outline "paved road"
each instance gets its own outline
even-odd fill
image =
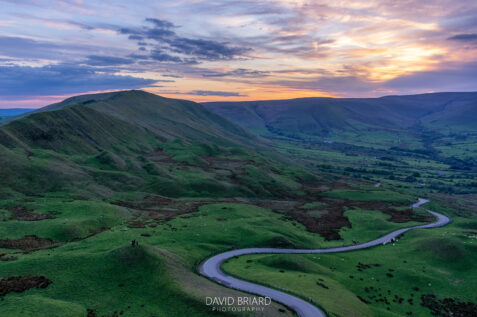
[[[437,221],[429,224],[421,225],[397,230],[378,239],[361,244],[341,247],[322,249],[290,249],[268,248],[254,248],[240,249],[226,252],[213,256],[201,264],[200,269],[201,274],[208,277],[225,286],[231,288],[244,291],[262,296],[268,297],[287,306],[296,311],[300,317],[325,317],[326,315],[322,310],[310,303],[299,298],[277,290],[263,286],[238,279],[227,275],[220,269],[223,262],[233,257],[249,254],[269,254],[273,253],[280,254],[299,254],[322,253],[336,253],[368,248],[374,246],[391,242],[398,236],[412,229],[421,229],[445,226],[451,219],[434,211],[426,210],[437,218]],[[430,201],[420,198],[419,201],[410,207],[417,208]]]

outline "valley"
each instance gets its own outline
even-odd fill
[[[202,261],[223,252],[248,248],[325,249],[365,243],[399,229],[431,223],[436,220],[423,209],[408,207],[422,197],[431,200],[425,207],[453,219],[446,227],[408,232],[397,242],[371,249],[335,254],[253,254],[232,258],[222,266],[226,273],[246,280],[286,291],[324,309],[331,316],[398,316],[402,315],[431,316],[475,308],[477,222],[476,131],[471,119],[476,93],[467,93],[460,96],[403,96],[358,102],[367,107],[357,115],[351,100],[338,115],[340,100],[306,100],[306,109],[332,105],[311,115],[292,102],[285,103],[288,110],[276,116],[274,104],[259,113],[260,104],[201,104],[166,98],[135,90],[73,97],[0,125],[0,283],[20,283],[0,297],[0,316],[184,316],[245,315],[231,311],[213,311],[204,298],[215,296],[252,296],[226,287],[198,274]],[[275,302],[261,312],[249,313],[255,316],[295,316],[294,310]],[[384,113],[386,117],[369,120],[370,114]],[[439,108],[439,116],[428,111]]]

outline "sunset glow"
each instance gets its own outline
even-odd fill
[[[199,101],[277,99],[317,96],[354,97],[420,93],[434,91],[477,91],[477,3],[473,1],[409,1],[397,7],[393,1],[218,1],[146,1],[142,2],[118,1],[107,2],[65,0],[57,1],[0,1],[0,107],[37,107],[62,99],[67,96],[95,91],[127,89],[141,89],[168,97]]]

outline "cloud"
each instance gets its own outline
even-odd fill
[[[222,91],[218,91],[198,90],[193,90],[195,91],[190,91],[183,94],[191,95],[204,96],[217,96],[230,97],[247,96],[236,92]]]
[[[126,76],[115,75],[112,71],[104,72],[100,72],[93,67],[64,64],[55,65],[40,67],[14,66],[0,66],[0,97],[10,99],[20,99],[26,96],[39,96],[58,95],[82,93],[92,91],[115,89],[134,89],[144,87],[152,84],[156,82],[155,80]]]
[[[13,57],[18,59],[21,58],[51,58],[56,55],[57,51],[61,48],[61,45],[44,41],[39,41],[31,39],[19,37],[4,36],[0,36],[0,55]]]
[[[145,21],[153,24],[158,28],[166,28],[166,29],[175,27],[176,26],[172,23],[168,21],[158,19],[154,18],[146,18]]]
[[[425,91],[471,89],[476,79],[472,72],[476,70],[472,65],[477,52],[477,3],[472,0],[405,1],[405,5],[397,5],[394,0],[344,1],[233,0],[155,1],[140,6],[130,1],[120,0],[110,3],[69,0],[53,1],[20,1],[6,0],[6,8],[0,12],[0,65],[32,66],[30,76],[24,67],[18,73],[25,77],[23,81],[8,70],[0,69],[1,96],[6,95],[9,86],[18,97],[20,89],[12,86],[22,86],[38,93],[72,90],[76,75],[78,87],[94,88],[139,87],[142,80],[146,88],[155,83],[141,77],[164,78],[161,74],[180,75],[176,85],[163,84],[178,94],[194,91],[200,100],[217,99],[222,95],[213,95],[213,87],[224,92],[247,91],[249,99],[261,99],[317,95],[372,96],[383,94],[404,94]],[[7,83],[5,72],[13,78]],[[120,77],[120,73],[136,77]]]
[[[319,75],[312,78],[285,80],[279,78],[272,83],[275,85],[290,89],[298,89],[313,90],[319,92],[329,92],[334,95],[346,97],[374,97],[392,94],[409,94],[442,91],[477,91],[477,62],[471,62],[462,64],[458,63],[450,64],[442,64],[439,69],[427,71],[418,71],[404,75],[388,80],[379,82],[368,80],[358,75]]]
[[[173,55],[166,53],[163,50],[159,49],[155,49],[150,53],[149,57],[154,60],[156,61],[163,62],[168,62],[177,63],[188,64],[193,65],[198,64],[197,60],[193,58],[183,58]]]
[[[240,77],[245,78],[245,77],[249,78],[262,77],[268,76],[270,72],[266,71],[251,70],[249,69],[248,69],[241,68],[237,69],[225,72],[215,72],[211,71],[207,73],[203,74],[203,77]]]
[[[141,41],[145,38],[144,37],[136,34],[131,34],[133,35],[129,35],[128,38],[128,39],[133,40],[137,40]],[[138,45],[141,45],[139,42]]]
[[[224,60],[231,59],[235,57],[246,53],[249,49],[245,48],[229,46],[228,43],[214,41],[208,40],[194,39],[182,38],[177,38],[169,43],[172,51],[178,53],[193,56],[198,59],[213,61],[218,60]]]
[[[477,34],[475,33],[471,33],[473,34],[458,34],[448,38],[448,40],[449,40],[468,41],[469,42],[477,42]]]
[[[384,87],[399,91],[415,92],[416,91],[477,91],[477,62],[469,62],[471,63],[455,64],[445,64],[441,66],[441,69],[417,72],[399,77],[388,81],[383,84]]]
[[[128,39],[141,41],[139,44],[143,46],[147,44],[144,40],[146,39],[154,41],[155,48],[151,51],[150,58],[157,61],[164,62],[175,63],[196,64],[200,61],[210,61],[231,60],[242,56],[251,50],[250,48],[234,46],[227,42],[208,39],[197,39],[179,36],[173,29],[178,27],[169,21],[150,18],[144,20],[153,26],[144,26],[140,28],[121,28],[118,30],[120,34],[128,35]]]
[[[88,65],[95,66],[109,66],[126,65],[133,64],[134,60],[126,58],[115,57],[111,56],[89,55],[84,63]]]
[[[172,74],[162,74],[162,77],[178,78],[183,78],[183,76]]]
[[[15,60],[30,59],[56,60],[64,62],[68,59],[72,60],[98,50],[98,47],[93,44],[95,43],[89,44],[64,43],[60,41],[49,41],[26,38],[22,37],[8,36],[0,36],[0,56],[6,56],[14,58]]]

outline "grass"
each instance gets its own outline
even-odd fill
[[[344,316],[401,316],[409,312],[419,316],[432,316],[427,308],[420,305],[421,294],[434,294],[439,298],[457,298],[461,301],[476,301],[474,287],[477,282],[477,270],[473,264],[477,259],[477,239],[475,235],[463,230],[462,226],[469,223],[469,219],[453,216],[454,222],[445,227],[407,232],[397,243],[370,249],[337,254],[293,255],[249,255],[230,260],[223,266],[226,271],[236,276],[243,277],[253,281],[283,289],[307,297],[323,306],[331,315]],[[366,269],[358,270],[358,263],[371,264],[380,264]],[[381,221],[371,215],[367,215],[378,228]],[[384,297],[388,299],[389,304],[375,300]],[[366,304],[359,300],[358,295],[371,303]],[[396,297],[404,299],[402,303],[392,300]],[[372,237],[363,235],[363,242]],[[412,304],[407,300],[412,299]]]
[[[56,110],[21,119],[0,128],[0,238],[19,239],[28,234],[62,243],[60,247],[25,253],[20,250],[0,249],[0,254],[18,257],[15,261],[0,261],[0,277],[31,274],[44,275],[54,281],[48,288],[8,294],[0,299],[0,316],[86,316],[86,309],[95,309],[100,316],[123,312],[123,316],[208,316],[212,312],[204,304],[204,295],[238,294],[194,274],[200,261],[212,254],[233,248],[262,247],[322,248],[368,241],[388,232],[415,224],[389,222],[389,216],[377,210],[347,209],[344,214],[353,226],[340,228],[341,240],[326,241],[320,235],[308,232],[303,225],[286,217],[287,209],[274,208],[285,204],[314,217],[327,214],[326,205],[312,200],[332,198],[336,201],[357,200],[408,206],[419,197],[431,197],[429,208],[451,215],[455,221],[447,228],[409,232],[397,243],[356,252],[321,255],[253,255],[231,260],[224,267],[234,274],[282,289],[319,303],[332,314],[343,316],[400,316],[409,311],[425,316],[430,312],[419,304],[421,294],[433,293],[440,298],[451,297],[475,302],[475,272],[477,219],[469,212],[477,206],[471,185],[475,178],[475,170],[458,168],[472,166],[476,136],[456,134],[422,136],[417,134],[369,131],[359,123],[360,131],[339,133],[332,131],[326,138],[301,132],[294,134],[295,139],[274,134],[262,127],[257,128],[275,141],[264,143],[248,132],[190,102],[166,99],[135,91],[132,92],[76,97],[56,106]],[[145,201],[149,194],[177,197],[177,205],[204,203],[195,212],[182,214],[176,205],[154,205],[152,211],[114,205],[118,201]],[[22,205],[36,213],[53,215],[53,219],[34,221],[11,220],[12,207]],[[387,306],[373,298],[389,289],[391,293]],[[379,265],[357,271],[358,262]],[[276,305],[264,316],[276,316],[281,306]],[[130,228],[136,220],[142,221],[143,228]],[[465,194],[460,196],[442,195],[443,191]],[[131,248],[132,239],[139,241],[141,247]],[[401,304],[393,302],[394,296],[406,299]],[[149,217],[150,213],[165,216],[160,219]],[[372,302],[366,305],[357,295]],[[407,301],[413,293],[413,306]],[[177,216],[164,220],[169,213]],[[380,180],[381,188],[373,187]]]
[[[54,303],[62,303],[66,306],[71,306],[82,313],[75,316],[83,316],[87,308],[93,308],[99,312],[113,314],[113,310],[117,312],[123,311],[126,316],[148,316],[156,314],[160,315],[177,316],[181,315],[202,316],[208,315],[203,304],[181,292],[170,275],[166,272],[165,267],[160,258],[141,247],[133,248],[127,245],[111,249],[103,245],[92,250],[85,250],[77,247],[67,250],[58,249],[39,252],[26,259],[19,260],[15,265],[8,265],[3,268],[2,274],[8,275],[26,273],[40,274],[50,277],[54,284],[44,290],[32,290],[18,295],[14,294],[7,296],[8,301],[2,305],[2,310],[15,312],[15,307],[11,307],[8,303],[15,304],[15,299],[24,297],[28,300],[30,295],[40,296],[46,301],[50,300]],[[50,316],[50,309],[55,308],[50,305],[39,305],[36,316]]]
[[[143,245],[157,246],[181,258],[186,271],[193,271],[200,260],[215,252],[232,248],[242,248],[254,246],[273,247],[285,244],[295,247],[310,248],[339,245],[344,242],[326,242],[318,235],[306,232],[301,225],[284,220],[281,215],[266,209],[247,204],[216,203],[202,206],[190,217],[178,217],[168,222],[136,229],[127,228],[125,223],[136,212],[104,202],[82,201],[67,201],[63,198],[44,197],[25,204],[39,213],[54,212],[56,218],[33,222],[17,221],[0,222],[0,233],[11,238],[19,238],[27,232],[43,238],[49,238],[66,243],[60,247],[23,254],[13,250],[0,250],[8,254],[18,256],[18,261],[0,262],[1,277],[28,274],[46,275],[54,283],[45,290],[30,290],[20,294],[12,293],[7,295],[2,302],[0,311],[6,311],[12,316],[30,313],[16,304],[19,300],[32,301],[32,307],[41,306],[37,311],[39,317],[58,306],[59,313],[63,304],[85,312],[86,308],[91,308],[102,314],[111,314],[122,310],[126,316],[148,316],[152,314],[204,316],[210,314],[201,297],[193,296],[187,291],[187,285],[178,285],[159,256],[146,249],[129,247],[130,240],[136,239]],[[349,236],[357,236],[364,219],[353,217],[353,211],[349,211],[354,229],[349,231]],[[103,226],[111,227],[111,229],[84,240],[68,242],[85,236]],[[19,201],[5,201],[3,207],[7,210]],[[147,233],[150,237],[142,237],[141,233]],[[202,294],[208,293],[206,288]]]
[[[54,249],[42,250],[29,254],[22,254],[12,250],[2,250],[10,255],[15,254],[20,259],[10,262],[0,262],[1,277],[28,274],[46,275],[54,283],[45,290],[30,290],[24,293],[7,295],[1,303],[2,316],[29,315],[28,308],[16,305],[19,301],[30,302],[36,311],[38,316],[48,316],[58,305],[58,314],[62,313],[61,306],[72,306],[72,312],[81,311],[77,316],[85,315],[86,308],[95,309],[100,315],[123,311],[125,316],[150,316],[154,314],[173,316],[210,316],[210,308],[205,306],[203,298],[192,297],[183,289],[188,285],[178,285],[159,257],[143,248],[133,248],[128,245],[132,239],[137,239],[141,245],[155,245],[179,255],[184,261],[187,270],[193,271],[198,260],[219,249],[225,250],[232,246],[241,247],[256,245],[267,245],[277,236],[286,236],[291,242],[301,246],[305,243],[314,244],[313,236],[280,219],[280,215],[254,206],[238,204],[214,204],[204,206],[191,218],[177,218],[165,224],[142,229],[125,229],[125,225],[110,223],[112,229],[87,239],[68,243]],[[87,210],[104,210],[103,218],[112,213],[119,219],[121,215],[126,218],[130,215],[122,208],[86,202],[73,202],[62,205],[60,201],[50,203],[44,198],[29,206],[43,205],[41,211],[62,208],[56,219],[24,223],[7,221],[0,223],[2,236],[21,237],[25,231],[46,238],[53,238],[63,241],[70,240],[73,236],[80,237],[87,232],[90,224],[83,219],[92,218]],[[73,233],[63,228],[66,219],[79,229]],[[141,237],[140,233],[149,233],[150,237]],[[219,216],[226,220],[219,221]],[[25,229],[29,224],[32,229]]]
[[[358,209],[352,209],[345,211],[345,215],[352,224],[353,228],[343,227],[339,232],[344,241],[348,243],[355,241],[357,243],[361,243],[370,241],[391,232],[399,229],[403,227],[407,227],[422,224],[417,222],[397,223],[388,221],[391,216],[382,213],[378,211],[373,211]]]

